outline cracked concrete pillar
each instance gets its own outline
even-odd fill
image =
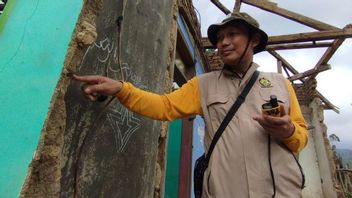
[[[56,88],[41,136],[37,151],[30,166],[20,197],[152,197],[154,193],[154,186],[158,144],[161,128],[161,123],[130,112],[115,100],[106,108],[109,99],[102,102],[90,102],[82,96],[80,83],[70,81],[63,73]],[[168,73],[168,67],[172,67],[175,40],[169,39],[175,28],[174,0],[156,1],[100,0],[86,0],[69,46],[64,65],[64,71],[68,69],[73,70],[80,74],[96,74],[105,75],[115,79],[122,79],[131,82],[140,88],[158,93],[164,92],[170,80]]]

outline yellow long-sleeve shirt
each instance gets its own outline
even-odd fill
[[[195,115],[202,115],[199,89],[198,78],[194,77],[185,84],[179,89],[173,92],[167,94],[161,95],[156,94],[141,90],[135,87],[130,83],[124,82],[121,90],[117,95],[117,97],[124,106],[130,110],[139,114],[158,120],[168,120],[168,121],[183,117]],[[294,91],[289,81],[286,81],[291,100],[290,109],[288,113],[295,127],[294,133],[288,138],[283,141],[290,150],[294,152],[298,152],[303,149],[307,142],[307,127],[303,117]]]

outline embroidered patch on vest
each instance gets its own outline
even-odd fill
[[[259,79],[259,82],[262,88],[268,88],[272,87],[270,80],[267,79],[263,77]]]

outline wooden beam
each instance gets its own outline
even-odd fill
[[[314,48],[329,47],[333,45],[333,42],[320,42],[318,43],[314,42],[312,43],[302,43],[288,44],[284,44],[268,45],[266,48],[266,50],[270,51],[275,50],[282,50],[299,49]]]
[[[221,2],[218,1],[220,0],[211,0],[212,3],[220,9],[220,10],[226,14],[226,15],[231,13],[231,11],[226,8]]]
[[[328,106],[328,109],[330,109],[336,112],[337,113],[339,113],[339,108],[331,103],[328,99],[323,96],[320,92],[316,90],[317,95],[325,104],[327,108]]]
[[[183,84],[187,83],[187,79],[184,73],[182,73],[182,72],[175,63],[174,68],[174,72],[173,79],[178,85],[180,88]]]
[[[284,70],[287,76],[290,77],[291,76],[289,72],[288,71],[287,67],[283,67]],[[282,62],[281,63],[282,65]]]
[[[320,59],[315,66],[314,69],[320,69],[318,68],[322,66],[320,65],[324,65],[327,64],[330,59],[339,47],[343,42],[346,39],[338,39],[334,41],[332,46],[328,48]],[[315,78],[317,74],[315,74],[311,76],[307,79]]]
[[[322,57],[318,62],[315,67],[317,68],[318,67],[321,65],[326,64],[330,59],[339,47],[344,41],[346,39],[338,39],[334,41],[332,46],[328,48]]]
[[[297,74],[288,78],[291,82],[295,81],[296,80],[300,80],[304,78],[312,75],[316,75],[316,74],[321,72],[324,71],[331,69],[331,68],[330,64],[326,64],[316,69],[313,68],[313,69],[306,71],[302,73]]]
[[[191,34],[195,37],[200,37],[201,33],[196,29],[197,25],[199,28],[199,24],[195,25],[195,23],[199,23],[198,20],[193,20],[192,17],[186,9],[185,7],[181,6],[179,7],[179,11],[182,17],[186,23],[189,30]],[[200,42],[199,44],[201,44]]]
[[[352,173],[352,170],[350,169],[336,169],[336,172],[348,172]]]
[[[191,52],[189,48],[187,46],[186,41],[179,28],[177,31],[177,43],[176,49],[178,53],[181,57],[183,61],[184,62],[186,67],[193,67],[195,63],[194,57],[193,57]]]
[[[326,40],[342,38],[352,38],[352,28],[344,28],[346,29],[338,30],[334,30],[315,32],[301,33],[284,35],[274,36],[269,37],[268,42],[268,46],[272,45],[285,44],[291,43],[306,42],[313,42],[313,44],[319,46],[319,44],[315,43],[314,42],[321,40]],[[208,49],[209,48],[214,48],[214,47],[206,37],[202,37],[202,43],[204,47],[204,48]],[[310,44],[306,44],[304,45],[308,45]]]
[[[241,4],[241,0],[236,0],[235,3],[233,11],[233,13],[238,12],[240,12]]]
[[[283,68],[282,61],[281,60],[277,60],[277,72],[281,74],[282,74],[282,66]]]
[[[347,29],[339,30],[332,30],[316,32],[301,33],[295,34],[283,35],[277,36],[273,36],[269,37],[268,44],[268,45],[279,44],[289,43],[306,42],[312,41],[325,40],[341,38],[351,38],[352,36],[352,28],[345,28]]]
[[[180,6],[179,8],[179,12],[180,12],[182,17],[185,21],[190,32],[193,36],[194,40],[199,51],[203,51],[202,40],[200,29],[200,28],[198,30],[194,24],[196,23],[199,25],[199,21],[197,19],[193,20],[192,21],[192,17],[183,6]],[[206,58],[204,54],[205,53],[200,53],[200,56],[203,61],[205,64],[205,69],[208,71],[210,71],[210,67]],[[199,27],[201,26],[197,26]]]
[[[281,16],[286,18],[308,26],[317,30],[336,30],[340,28],[338,28],[333,26],[322,22],[302,15],[279,7],[276,4],[269,1],[261,0],[260,1],[256,0],[242,0],[242,3],[245,3],[256,7],[267,11]]]
[[[281,61],[282,61],[282,63],[285,67],[289,69],[290,72],[294,74],[298,74],[299,72],[292,66],[280,55],[276,52],[274,51],[268,51],[269,53],[277,59]]]
[[[182,129],[181,142],[181,146],[180,153],[181,151],[180,162],[179,182],[178,197],[181,198],[188,198],[191,193],[192,179],[192,148],[193,132],[192,134],[193,128],[193,119],[188,118],[184,118],[183,120],[182,118]]]

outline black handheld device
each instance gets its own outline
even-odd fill
[[[272,116],[280,116],[280,107],[278,103],[278,99],[277,99],[276,95],[271,95],[270,98],[269,102],[263,104],[262,106],[262,110],[263,114],[269,115]]]

